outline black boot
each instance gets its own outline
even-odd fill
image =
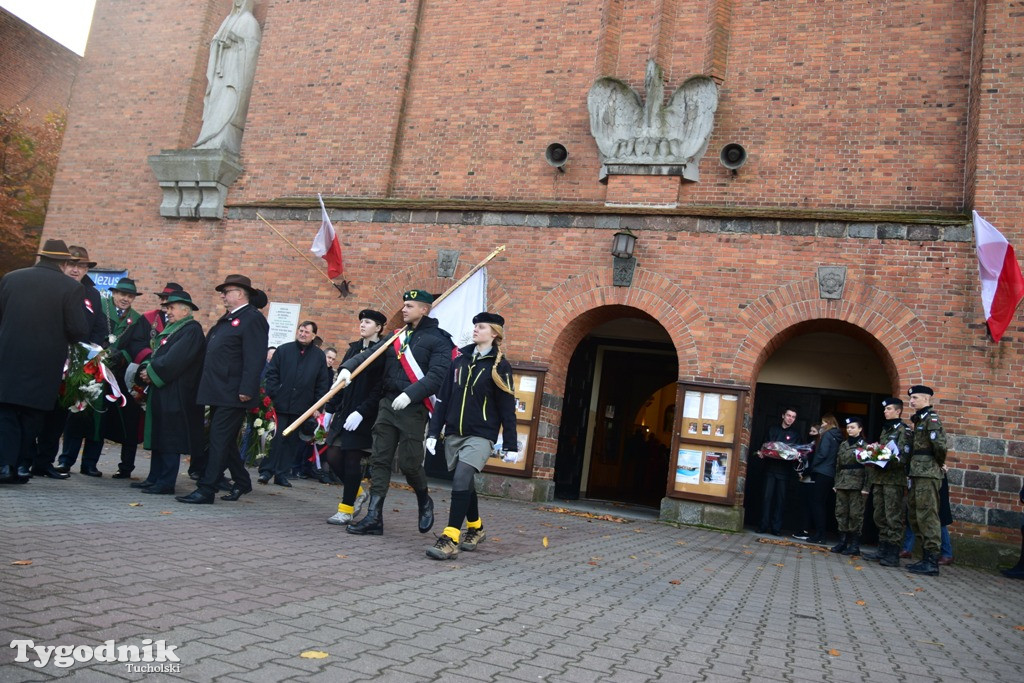
[[[850,540],[847,547],[841,551],[841,554],[851,556],[856,556],[860,555],[860,534],[850,534],[849,536]]]
[[[939,567],[937,563],[937,556],[933,553],[925,551],[923,559],[919,562],[907,567],[907,570],[912,573],[933,576],[939,576]]]
[[[367,514],[357,523],[348,525],[346,529],[348,533],[359,535],[383,535],[383,520],[382,515],[383,509],[384,497],[371,494],[369,502]]]
[[[416,491],[418,503],[418,529],[420,533],[427,533],[432,527],[434,523],[434,508],[432,500],[428,494],[427,489]]]
[[[880,560],[879,562],[881,566],[888,567],[900,567],[900,548],[898,544],[886,544],[886,552]]]
[[[878,547],[875,552],[867,553],[862,555],[862,559],[869,561],[880,561],[887,553],[888,544],[883,542],[879,541]]]
[[[846,533],[842,533],[840,537],[840,541],[834,546],[830,550],[830,552],[838,554],[844,552],[847,548],[849,544],[850,538],[850,534]]]

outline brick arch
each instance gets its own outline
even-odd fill
[[[898,392],[902,384],[917,381],[924,376],[922,364],[913,349],[912,339],[923,337],[926,333],[925,326],[911,309],[887,293],[868,284],[847,282],[842,300],[827,300],[820,298],[817,280],[813,278],[779,287],[749,304],[737,320],[740,329],[748,330],[746,336],[737,347],[729,377],[753,385],[762,366],[774,352],[793,337],[812,332],[835,332],[854,337],[868,345],[883,362],[894,391]]]
[[[680,379],[700,376],[699,352],[691,329],[704,318],[704,312],[686,291],[661,274],[637,267],[631,287],[613,287],[611,268],[589,270],[565,281],[550,291],[541,302],[538,310],[549,313],[541,323],[533,344],[532,361],[549,366],[547,393],[559,394],[563,389],[568,362],[581,339],[595,326],[614,319],[627,316],[647,318],[659,324],[665,329],[676,348]]]

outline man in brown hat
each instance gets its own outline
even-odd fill
[[[38,254],[40,258],[34,266],[10,272],[0,280],[0,375],[0,483],[24,483],[28,480],[17,473],[18,461],[29,462],[34,456],[35,444],[42,426],[44,413],[53,409],[57,398],[69,344],[86,339],[89,326],[82,306],[85,294],[82,285],[63,274],[63,266],[73,258],[63,240],[46,240]]]
[[[198,487],[192,494],[176,497],[182,503],[213,504],[217,484],[226,465],[232,475],[233,487],[226,499],[234,500],[251,491],[251,479],[240,457],[237,440],[247,409],[256,406],[259,393],[260,376],[266,362],[269,327],[267,320],[249,300],[266,301],[266,294],[252,286],[251,280],[244,275],[231,274],[216,289],[221,295],[226,312],[209,331],[203,368],[196,402],[210,407],[210,426],[208,440],[208,459],[204,474],[198,482]]]

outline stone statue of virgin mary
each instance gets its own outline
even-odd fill
[[[253,0],[234,0],[232,10],[222,23],[211,41],[207,73],[208,83],[204,99],[203,126],[193,148],[224,149],[236,154],[240,152],[241,138],[245,124],[261,38],[261,30],[252,12]]]

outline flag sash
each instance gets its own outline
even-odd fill
[[[410,382],[415,383],[421,380],[424,376],[423,372],[411,351],[403,353],[402,348],[402,335],[398,335],[392,344],[399,361]],[[432,395],[422,400],[430,415],[433,411],[436,397]],[[408,330],[404,333],[408,336]]]

